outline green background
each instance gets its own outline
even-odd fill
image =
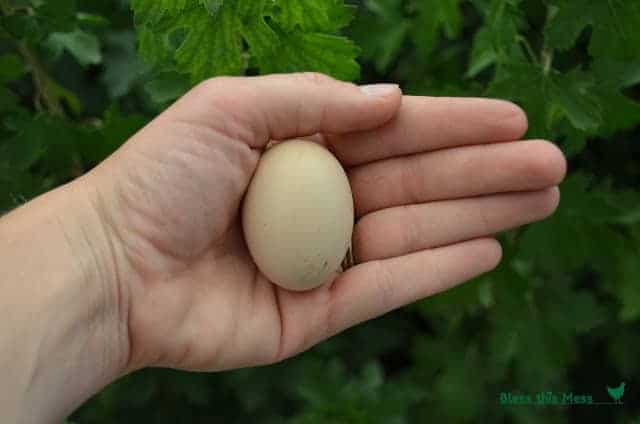
[[[144,370],[113,384],[77,411],[71,420],[78,423],[180,422],[349,423],[503,422],[507,423],[640,422],[640,100],[640,2],[631,0],[369,0],[345,6],[341,0],[141,0],[132,1],[0,0],[0,212],[6,211],[89,170],[190,87],[207,76],[315,70],[358,82],[397,81],[409,95],[490,96],[514,100],[526,109],[531,123],[528,137],[554,140],[569,157],[569,172],[558,213],[546,221],[502,236],[505,258],[498,270],[449,292],[430,298],[344,333],[291,360],[273,366],[214,374],[191,374],[168,370]],[[617,387],[622,380],[628,383],[622,406],[500,406],[499,393],[532,394],[547,391],[592,395],[594,401],[610,401],[605,387]]]

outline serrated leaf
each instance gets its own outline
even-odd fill
[[[215,15],[219,10],[222,6],[224,2],[224,0],[200,0],[207,10],[211,15]]]
[[[281,72],[286,69],[326,72],[339,78],[356,78],[360,70],[355,60],[358,51],[352,43],[346,39],[320,31],[321,26],[334,28],[346,15],[342,1],[332,0],[326,2],[326,9],[321,7],[324,3],[315,4],[316,9],[326,12],[327,19],[322,20],[313,14],[303,16],[296,13],[301,3],[287,3],[290,20],[302,19],[302,23],[293,24],[288,20],[283,21],[282,14],[267,22],[266,17],[271,16],[273,4],[265,0],[241,0],[221,3],[214,14],[199,2],[181,7],[168,5],[162,2],[151,5],[148,0],[136,0],[133,5],[138,24],[141,53],[146,60],[164,70],[173,70],[190,75],[193,83],[217,75],[236,75],[246,71],[250,59],[262,73]],[[319,48],[323,49],[324,57],[317,52]],[[337,21],[330,18],[335,16],[341,17]],[[246,52],[242,41],[248,45]],[[306,31],[300,28],[312,28]]]
[[[343,80],[350,81],[359,78],[360,67],[354,59],[360,50],[348,38],[318,33],[291,32],[287,34],[279,33],[282,43],[282,47],[277,59],[265,65],[262,70],[266,72],[289,72],[316,71],[328,74]]]
[[[526,30],[526,22],[523,17],[523,12],[519,7],[520,0],[491,0],[488,7],[480,11],[486,14],[485,25],[490,33],[490,37],[497,59],[501,62],[510,61],[514,54],[520,50],[518,43],[518,37],[521,31]]]
[[[155,66],[168,62],[172,59],[172,51],[167,48],[165,44],[165,40],[166,34],[160,33],[146,26],[141,26],[137,28],[139,51],[142,58],[149,64]]]
[[[349,30],[349,34],[361,48],[363,59],[373,62],[378,72],[385,72],[392,63],[396,61],[409,36],[412,25],[412,20],[405,17],[402,11],[402,6],[400,0],[370,0],[365,2],[366,12],[356,20]],[[378,30],[372,32],[370,28],[377,28]]]
[[[592,23],[592,16],[588,12],[591,8],[591,1],[587,0],[565,0],[551,6],[553,13],[553,18],[546,23],[544,30],[545,43],[547,47],[560,50],[567,50],[574,46],[580,34],[586,27]]]
[[[135,14],[135,18],[141,22],[150,24],[154,24],[161,20],[166,14],[175,15],[179,15],[191,2],[191,0],[131,0],[131,6]]]
[[[194,7],[184,11],[169,29],[169,34],[177,29],[187,29],[188,32],[182,43],[175,53],[176,66],[179,71],[190,74],[194,83],[216,75],[235,75],[240,73],[243,69],[242,49],[240,35],[241,22],[233,10],[225,5],[219,11],[212,21],[208,14],[203,14],[200,8]]]
[[[589,53],[594,57],[604,57],[615,58],[619,60],[636,60],[640,54],[640,32],[638,28],[640,21],[640,1],[607,0],[592,3],[589,11],[593,16],[594,29],[589,46]]]
[[[478,30],[474,36],[472,51],[466,75],[469,78],[473,78],[487,68],[496,63],[497,55],[492,42],[492,36],[489,28],[483,27]]]
[[[601,108],[598,99],[592,92],[593,86],[593,81],[588,80],[581,72],[575,71],[552,78],[550,85],[549,83],[551,101],[563,110],[564,113],[571,122],[575,128],[582,130],[594,130],[601,124],[602,120]]]
[[[353,10],[345,5],[342,0],[275,0],[275,6],[279,12],[274,17],[282,29],[286,31],[291,31],[297,28],[306,32],[334,32],[343,27],[352,19]]]
[[[558,211],[549,219],[526,229],[520,240],[520,251],[522,255],[540,261],[538,265],[550,270],[572,272],[588,264],[590,267],[607,266],[625,249],[624,235],[617,229],[617,221],[625,216],[625,205],[618,205],[617,195],[606,190],[591,186],[591,178],[581,174],[574,174],[561,186],[562,198]],[[542,250],[539,246],[546,246]]]
[[[413,31],[413,36],[416,46],[419,50],[421,55],[425,56],[429,55],[434,48],[442,28],[447,38],[452,39],[458,35],[462,27],[462,17],[460,9],[459,0],[422,0],[417,5],[417,16],[415,20]]]

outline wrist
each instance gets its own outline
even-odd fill
[[[5,398],[8,405],[0,405],[0,410],[14,411],[16,422],[46,422],[68,414],[82,402],[123,373],[128,360],[127,312],[128,296],[118,281],[118,267],[120,254],[100,213],[100,193],[87,177],[45,194],[0,220],[0,292],[8,300],[0,304],[5,322],[0,324],[0,345],[13,347],[8,354],[0,354],[0,369],[10,369],[8,381],[12,384],[0,389],[0,401]]]

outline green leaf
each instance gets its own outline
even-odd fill
[[[79,24],[81,24],[92,27],[101,28],[107,27],[110,25],[110,21],[106,18],[100,15],[81,12],[79,12],[76,16]]]
[[[497,57],[496,51],[493,47],[491,30],[487,27],[483,27],[478,30],[474,36],[472,51],[466,75],[469,78],[473,78],[487,68],[495,64]]]
[[[202,13],[201,9],[193,7],[183,12],[180,17],[169,29],[170,33],[178,29],[187,29],[187,34],[180,46],[175,53],[176,66],[179,71],[190,74],[194,82],[202,80],[215,75],[233,75],[241,73],[243,69],[243,64],[240,34],[241,23],[239,18],[230,7],[223,6],[213,20],[207,15]]]
[[[13,15],[9,16],[0,16],[0,23],[10,36],[19,40],[26,39],[37,41],[46,35],[45,31],[40,26],[35,16],[21,15]]]
[[[619,221],[627,215],[627,202],[621,203],[621,195],[602,188],[591,186],[590,178],[581,174],[575,174],[561,186],[562,198],[559,209],[550,219],[528,228],[524,232],[520,241],[521,255],[539,261],[538,265],[542,268],[556,272],[573,272],[587,265],[607,269],[620,253],[626,251],[623,233],[619,227]],[[640,201],[636,196],[636,201]]]
[[[20,78],[27,72],[23,62],[18,56],[11,54],[0,55],[0,84],[2,84],[16,80]]]
[[[118,98],[126,95],[140,78],[147,68],[138,57],[136,51],[136,39],[135,32],[129,30],[127,31],[111,32],[104,37],[104,55],[103,59],[104,67],[104,72],[101,79],[108,91],[111,98]]]
[[[77,147],[83,163],[88,168],[98,164],[110,155],[116,150],[130,137],[141,128],[146,122],[143,116],[137,115],[123,116],[121,112],[117,106],[113,106],[105,112],[102,120],[96,128],[84,131],[83,135],[79,138]]]
[[[461,0],[422,0],[417,5],[417,17],[414,23],[414,27],[412,31],[414,41],[422,56],[427,56],[434,50],[441,28],[448,39],[453,39],[458,35],[462,28],[462,17],[459,4]]]
[[[222,6],[224,2],[224,0],[200,0],[207,10],[211,15],[215,15],[219,10]]]
[[[57,97],[57,98],[66,103],[66,104],[71,110],[71,111],[77,115],[81,113],[83,107],[81,102],[74,92],[54,82],[50,82],[49,88],[53,96]]]
[[[14,109],[18,104],[19,99],[18,98],[13,91],[10,90],[6,87],[0,85],[0,113],[5,112],[9,110]]]
[[[520,52],[520,48],[518,38],[521,32],[526,29],[526,23],[523,17],[523,12],[519,5],[521,0],[491,0],[489,5],[481,8],[480,12],[485,14],[485,25],[490,34],[489,38],[496,56],[499,62],[510,62]]]
[[[549,93],[551,100],[562,112],[570,121],[574,127],[580,130],[594,130],[598,128],[602,121],[601,109],[598,98],[593,94],[594,82],[583,73],[579,71],[573,71],[566,74],[555,76],[551,79],[549,86]]]
[[[551,48],[559,50],[566,50],[573,47],[580,34],[588,26],[592,26],[592,33],[589,48],[591,55],[595,57],[611,57],[631,59],[637,56],[640,51],[640,35],[636,28],[640,20],[640,5],[637,1],[619,0],[596,1],[588,0],[555,0],[551,4],[552,17],[547,23],[544,32],[546,45]]]
[[[551,6],[553,13],[551,19],[547,21],[544,30],[545,43],[547,47],[563,51],[569,49],[574,46],[580,34],[586,27],[592,23],[592,17],[589,12],[592,9],[590,0],[565,0]]]
[[[166,34],[157,31],[147,26],[141,26],[137,28],[139,51],[141,58],[152,66],[159,66],[165,63],[172,63],[173,51],[165,46]]]
[[[185,94],[191,86],[189,80],[183,75],[175,73],[165,73],[156,77],[145,85],[145,89],[150,96],[153,102],[160,104],[165,104],[168,102],[172,101]]]
[[[358,50],[348,39],[330,34],[346,22],[349,15],[342,1],[333,0],[314,4],[308,14],[301,14],[301,7],[308,3],[290,2],[279,4],[281,12],[272,17],[272,4],[266,0],[239,0],[220,3],[211,8],[209,3],[169,4],[163,1],[155,3],[148,0],[138,0],[133,3],[139,33],[141,54],[147,61],[163,70],[180,72],[191,76],[192,83],[217,75],[235,75],[243,73],[254,62],[261,73],[289,71],[316,71],[328,73],[338,78],[349,79],[357,78],[360,70],[355,60]]]
[[[100,44],[96,36],[80,30],[76,30],[68,33],[52,33],[49,38],[48,42],[52,44],[56,48],[62,48],[66,50],[83,66],[96,65],[102,63],[102,55],[100,49]]]
[[[43,4],[35,9],[35,15],[40,25],[47,33],[56,32],[70,32],[74,30],[77,23],[76,18],[77,5],[75,0],[56,0],[43,2]]]
[[[619,60],[636,60],[640,54],[640,32],[638,28],[640,21],[640,3],[636,1],[620,0],[594,1],[589,9],[594,27],[589,49],[590,54],[594,57],[604,57],[615,58]]]
[[[13,169],[23,171],[27,170],[45,155],[48,138],[52,133],[49,120],[45,117],[41,116],[28,123],[24,123],[18,134],[17,134],[4,145],[5,150],[2,155],[6,163]]]
[[[135,14],[136,20],[148,24],[155,24],[167,15],[173,16],[180,15],[187,6],[193,2],[189,0],[131,0],[131,6]]]
[[[262,72],[290,72],[313,71],[322,72],[343,80],[354,80],[358,78],[360,70],[358,63],[353,58],[358,55],[359,50],[352,41],[344,37],[330,35],[319,33],[306,33],[297,31],[290,33],[278,33],[283,44],[276,60],[264,63],[261,67]]]
[[[618,280],[615,285],[617,286],[616,294],[622,305],[619,314],[620,320],[626,322],[634,321],[640,319],[640,261],[637,260],[640,252],[637,247],[632,252],[621,258],[622,263],[620,267],[620,271],[617,276]]]
[[[279,12],[274,18],[281,28],[285,31],[291,31],[297,29],[307,32],[334,32],[346,26],[351,20],[353,16],[353,9],[345,5],[342,0],[276,0],[275,5]]]
[[[397,60],[412,28],[412,20],[405,17],[402,11],[402,3],[398,0],[370,0],[365,2],[365,12],[354,23],[350,28],[349,34],[361,48],[363,59],[373,62],[378,72],[385,72],[393,62]],[[377,28],[378,30],[372,32],[370,28]]]

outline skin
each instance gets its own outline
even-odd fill
[[[10,422],[53,422],[66,415],[112,380],[140,368],[156,366],[203,371],[214,371],[273,363],[288,358],[351,326],[452,287],[494,268],[501,259],[500,245],[492,238],[496,233],[544,218],[556,209],[559,199],[558,185],[565,175],[566,163],[559,149],[547,141],[519,141],[528,127],[524,112],[509,102],[484,99],[404,97],[396,86],[359,87],[316,74],[296,74],[247,78],[218,78],[202,83],[147,126],[94,171],[23,206],[0,220],[0,331],[0,345],[11,347],[0,352],[0,369],[8,370],[0,387],[0,409]],[[238,217],[242,199],[263,149],[269,141],[308,136],[328,146],[346,168],[352,186],[358,220],[353,238],[357,264],[330,284],[309,292],[297,293],[279,289],[258,272],[244,244]]]

